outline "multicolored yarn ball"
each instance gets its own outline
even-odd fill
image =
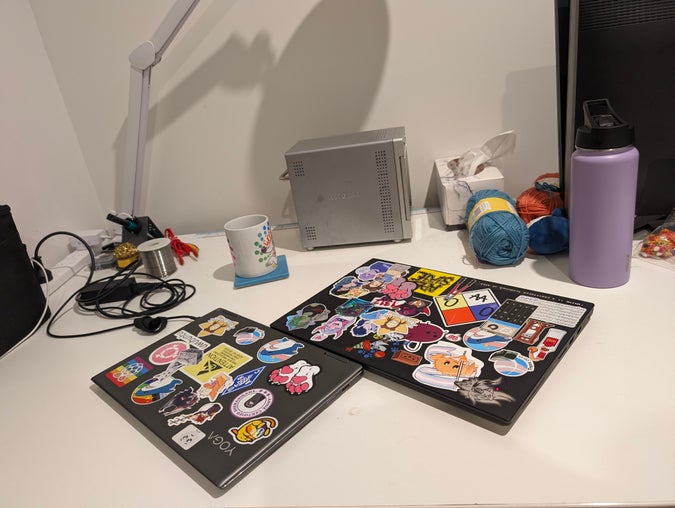
[[[539,176],[535,181],[534,186],[523,191],[516,200],[516,209],[521,218],[527,223],[537,218],[550,215],[555,209],[562,208],[564,204],[560,194],[559,173],[546,173]]]
[[[487,189],[478,191],[469,198],[466,213],[470,244],[479,261],[495,265],[513,265],[523,258],[528,248],[529,238],[528,228],[515,209],[515,201],[507,194],[498,190]]]

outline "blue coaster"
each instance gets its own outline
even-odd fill
[[[288,267],[285,255],[279,255],[277,258],[277,268],[273,271],[263,276],[248,278],[240,277],[235,275],[234,284],[235,289],[269,282],[288,278],[289,274]]]

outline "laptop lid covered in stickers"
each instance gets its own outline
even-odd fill
[[[426,268],[372,258],[270,324],[274,329],[361,363],[365,368],[449,404],[450,412],[498,433],[507,432],[588,320],[594,308],[591,303]]]
[[[219,308],[111,366],[93,377],[92,381],[162,441],[182,457],[213,484],[223,489],[229,487],[289,438],[360,378],[362,366],[309,344],[298,341],[240,315]]]

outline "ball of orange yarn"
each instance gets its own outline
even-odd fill
[[[559,173],[545,173],[537,178],[533,187],[527,189],[519,195],[516,201],[516,210],[526,224],[538,218],[550,215],[555,209],[562,208],[564,204],[560,194]]]

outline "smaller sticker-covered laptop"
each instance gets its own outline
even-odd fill
[[[272,327],[297,338],[359,362],[367,369],[446,403],[456,410],[451,412],[499,433],[507,432],[588,320],[593,310],[591,303],[416,266],[372,258],[272,323]]]
[[[219,308],[136,353],[118,362],[92,378],[93,382],[215,485],[223,489],[230,486],[298,431],[360,377],[363,369],[359,364],[337,356],[224,309]]]

